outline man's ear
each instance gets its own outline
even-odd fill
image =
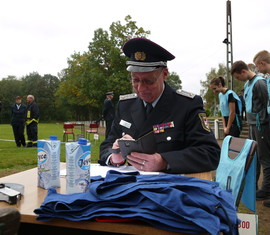
[[[266,62],[265,61],[261,61],[260,64],[264,66],[266,65]]]
[[[169,72],[167,67],[163,69],[164,76],[164,80],[168,80],[167,79],[169,76]]]
[[[241,75],[243,72],[245,74],[247,71],[248,70],[242,69],[241,71]]]

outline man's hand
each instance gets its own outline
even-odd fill
[[[141,171],[147,171],[151,172],[158,171],[162,171],[166,169],[167,169],[167,163],[161,156],[161,155],[157,153],[153,154],[147,154],[135,152],[132,152],[131,154],[127,156],[128,162],[129,163],[135,167],[137,169]]]
[[[121,163],[125,160],[124,159],[122,156],[121,152],[119,153],[112,153],[111,160],[113,164],[116,164]],[[120,139],[116,139],[114,143],[113,144],[112,149],[119,149],[118,140]],[[121,138],[124,139],[134,139],[129,135],[125,135]]]

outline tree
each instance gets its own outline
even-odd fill
[[[62,70],[61,74],[59,74],[61,82],[58,89],[55,94],[57,98],[57,109],[60,109],[66,115],[62,117],[66,120],[64,121],[71,120],[85,120],[85,117],[88,117],[90,112],[89,107],[91,107],[91,104],[96,104],[96,99],[92,100],[81,92],[85,89],[88,89],[88,85],[84,81],[84,76],[87,76],[91,67],[89,64],[89,56],[86,52],[81,55],[80,53],[76,53],[72,55],[68,60],[68,68]]]
[[[55,93],[59,86],[60,81],[59,81],[58,77],[49,74],[45,74],[43,77],[36,72],[34,72],[22,77],[22,88],[24,93],[24,97],[27,97],[28,94],[34,95],[35,99],[38,104],[40,111],[40,119],[44,122],[58,119],[56,109],[56,104]]]
[[[146,38],[150,33],[150,31],[146,31],[142,28],[137,26],[135,21],[132,20],[130,16],[125,16],[125,24],[121,24],[119,21],[113,22],[107,31],[100,28],[95,31],[93,39],[89,44],[88,51],[81,54],[79,53],[74,53],[68,60],[68,67],[62,71],[60,77],[61,81],[60,86],[56,94],[58,98],[58,105],[61,106],[64,104],[73,110],[72,117],[81,120],[93,120],[101,117],[103,103],[105,98],[105,93],[109,91],[113,91],[116,97],[122,94],[132,93],[132,88],[130,82],[130,77],[129,73],[126,69],[126,63],[127,59],[122,52],[122,47],[125,42],[131,38],[138,37],[142,37]],[[178,75],[175,72],[170,75],[169,83],[176,88],[181,88],[181,82]],[[117,98],[112,101],[117,102]]]
[[[103,102],[105,97],[105,93],[109,91],[114,91],[116,98],[118,95],[132,92],[128,73],[126,70],[126,57],[121,53],[121,48],[125,41],[133,37],[144,37],[150,33],[150,32],[136,26],[136,22],[131,20],[130,16],[125,17],[126,25],[121,25],[120,21],[112,23],[110,27],[110,33],[102,29],[97,29],[94,33],[94,38],[89,44],[89,51],[82,54],[76,52],[68,61],[68,68],[64,70],[63,69],[60,87],[57,93],[58,99],[66,100],[69,105],[76,106],[88,110],[89,114],[88,119],[98,119],[101,115]]]
[[[56,101],[54,93],[55,93],[59,86],[59,79],[55,76],[48,74],[41,76],[36,71],[19,79],[13,76],[10,76],[1,80],[0,83],[0,99],[3,105],[2,110],[2,121],[6,123],[10,122],[11,116],[10,107],[15,101],[16,96],[22,96],[22,102],[26,104],[26,97],[30,94],[34,95],[40,109],[40,118],[44,123],[44,121],[57,120],[59,119],[58,112],[56,112]]]
[[[18,96],[22,96],[23,98],[22,85],[22,81],[21,81],[14,76],[8,76],[7,78],[3,78],[0,82],[0,100],[2,104],[2,109],[0,114],[1,116],[1,122],[6,123],[10,123],[11,119],[11,106],[14,102],[15,104],[15,97]]]
[[[176,89],[182,89],[182,81],[181,81],[179,76],[174,72],[172,72],[171,74],[170,72],[169,78],[168,76],[167,82],[170,86]]]

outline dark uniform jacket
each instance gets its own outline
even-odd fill
[[[38,122],[39,116],[39,108],[36,102],[33,101],[32,103],[28,104],[27,108],[26,119],[27,119],[26,122],[27,125],[34,121],[37,122]]]
[[[14,103],[11,107],[12,118],[11,119],[11,125],[20,124],[25,124],[26,109],[26,105],[22,104],[21,103],[19,108],[18,110],[16,103],[15,105]]]
[[[268,124],[269,122],[268,114],[267,110],[268,100],[268,95],[267,84],[265,79],[261,79],[256,82],[252,90],[252,112],[254,113],[247,113],[247,122],[252,125],[256,125],[257,121],[257,115],[256,115],[258,112],[260,124]],[[246,82],[250,84],[255,77],[251,80]]]
[[[103,111],[103,117],[105,121],[113,120],[115,115],[115,112],[113,103],[111,99],[107,98],[104,100]]]
[[[111,146],[117,138],[121,138],[123,134],[128,134],[135,139],[153,130],[153,125],[159,125],[173,121],[174,127],[164,129],[164,132],[155,134],[157,150],[169,165],[168,173],[191,173],[208,171],[216,169],[219,162],[220,148],[213,134],[206,125],[204,121],[205,113],[203,109],[203,103],[201,97],[197,96],[193,98],[178,94],[175,90],[165,83],[165,89],[160,99],[151,113],[149,118],[145,121],[145,114],[143,102],[140,98],[132,98],[119,101],[117,110],[110,134],[106,140],[100,145],[100,163],[104,164],[107,158],[111,153]]]

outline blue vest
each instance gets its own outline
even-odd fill
[[[240,189],[243,180],[246,180],[247,183],[245,186],[244,192],[242,196],[242,202],[244,201],[246,206],[250,209],[254,211],[255,209],[255,194],[255,189],[256,185],[255,181],[256,169],[256,159],[255,157],[250,167],[248,172],[245,171],[246,160],[254,140],[246,139],[246,140],[244,145],[237,157],[233,159],[230,158],[228,154],[230,142],[232,136],[228,136],[224,138],[221,151],[221,156],[219,165],[216,171],[216,180],[219,184],[222,189],[226,190],[231,191],[234,199],[234,203],[236,202]],[[249,181],[246,179],[247,173]]]
[[[228,117],[230,112],[228,98],[231,93],[233,96],[237,101],[237,102],[239,113],[242,109],[242,103],[238,95],[232,90],[229,90],[224,94],[220,92],[219,95],[220,108],[222,116],[224,117]],[[239,114],[236,113],[235,117],[237,122],[237,126],[240,128],[241,127]]]
[[[256,116],[256,125],[260,131],[260,120],[259,113],[261,112],[255,113],[253,113],[252,110],[252,101],[253,93],[252,91],[255,84],[258,80],[265,79],[259,76],[256,76],[251,83],[248,81],[245,83],[244,88],[244,95],[246,106],[246,113],[248,113]]]

